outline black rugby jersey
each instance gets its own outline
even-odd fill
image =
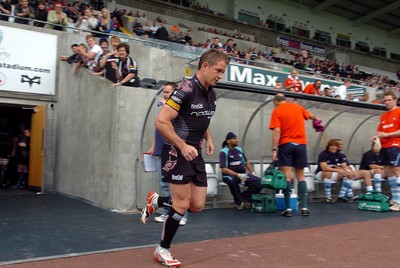
[[[343,154],[342,154],[338,152],[334,153],[330,153],[329,151],[325,150],[319,154],[318,161],[318,167],[315,173],[317,174],[320,171],[322,171],[322,169],[320,165],[321,162],[326,162],[330,167],[339,166],[343,163],[346,163],[346,159],[343,159]]]
[[[178,112],[178,116],[172,122],[174,129],[178,136],[188,144],[200,149],[203,136],[209,125],[210,121],[216,110],[216,95],[214,89],[211,87],[207,90],[202,86],[196,76],[183,82],[171,95],[166,104]]]

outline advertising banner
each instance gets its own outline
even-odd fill
[[[321,46],[318,46],[306,43],[293,40],[283,37],[277,37],[277,45],[280,45],[297,49],[301,50],[306,49],[307,49],[311,52],[316,53],[323,55],[327,54],[326,53],[325,48]]]
[[[284,81],[289,77],[289,73],[268,70],[251,66],[246,65],[232,64],[232,63],[228,65],[227,72],[227,81],[240,83],[251,84],[259,86],[274,87],[278,81],[282,82],[284,85]],[[344,84],[341,82],[314,77],[298,75],[299,78],[303,84],[303,88],[310,83],[314,83],[317,79],[322,81],[321,90],[328,86],[332,86],[336,87]],[[347,90],[347,94],[352,93],[355,95],[362,95],[366,91],[365,87],[357,85],[351,85],[351,87]]]
[[[2,26],[0,26],[0,91],[8,91],[38,94],[55,95],[57,51],[57,35],[48,34]]]

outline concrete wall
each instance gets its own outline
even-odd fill
[[[122,87],[112,87],[110,82],[98,77],[94,77],[86,70],[81,70],[76,76],[72,76],[72,66],[65,63],[60,63],[57,72],[57,96],[27,96],[22,101],[20,96],[8,94],[6,98],[0,94],[0,103],[30,103],[31,105],[48,104],[47,124],[45,141],[46,147],[45,174],[45,190],[59,192],[85,199],[100,207],[121,211],[143,206],[147,191],[159,188],[156,173],[144,173],[140,161],[142,152],[147,151],[154,135],[153,121],[156,114],[155,107],[152,103],[156,94],[156,90]],[[219,89],[219,95],[217,113],[210,123],[217,151],[212,157],[206,157],[207,161],[216,162],[221,144],[227,132],[234,131],[242,140],[249,119],[260,104],[264,102],[267,96],[236,91],[226,94]],[[169,79],[177,79],[185,65],[183,59],[170,56],[166,51],[154,48],[137,45],[132,45],[132,52],[144,73]],[[268,127],[272,106],[268,105],[257,114],[249,127],[249,131],[243,146],[249,159],[257,161],[268,160],[271,149],[271,132]],[[355,110],[341,115],[322,137],[319,145],[315,143],[318,137],[308,124],[310,160],[315,146],[323,147],[327,139],[341,137],[346,144],[357,123],[366,117]],[[349,155],[351,161],[357,161],[363,149],[369,148],[369,137],[374,133],[377,122],[377,117],[367,123],[360,131]],[[83,36],[59,32],[47,31],[59,35],[58,54],[67,54],[71,43],[81,41]],[[332,104],[327,104],[321,108],[310,108],[326,122],[340,110]],[[42,29],[32,28],[33,30],[46,31]],[[26,26],[16,25],[22,28]]]

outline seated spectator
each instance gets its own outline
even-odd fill
[[[114,31],[121,32],[121,25],[119,20],[117,16],[113,16],[112,18],[113,22],[113,28],[112,30]]]
[[[62,4],[57,2],[54,6],[54,10],[49,11],[48,14],[47,18],[47,22],[52,23],[50,24],[46,24],[45,28],[62,31],[65,30],[63,26],[67,26],[68,24],[68,20],[67,16],[62,10]]]
[[[286,80],[285,81],[285,90],[293,92],[302,92],[302,90],[303,86],[301,81],[300,80],[297,75],[298,73],[296,69],[292,69],[290,74]]]
[[[44,2],[40,1],[37,3],[37,7],[35,12],[35,16],[36,20],[43,21],[43,22],[47,21],[48,13],[46,9],[45,10],[45,6]],[[44,27],[45,25],[45,23],[38,22],[34,22],[34,25],[38,27]]]
[[[274,85],[274,89],[278,90],[282,90],[283,86],[282,81],[277,81],[275,87]]]
[[[363,154],[359,169],[362,170],[368,170],[371,174],[373,176],[374,186],[376,191],[381,192],[382,192],[381,187],[381,183],[384,178],[385,180],[383,161],[382,157],[380,154],[380,148],[376,146],[372,143],[371,148],[372,149],[368,151]]]
[[[84,11],[84,15],[80,17],[79,18],[77,22],[75,23],[75,27],[81,31],[79,32],[84,32],[82,33],[88,35],[91,33],[88,31],[91,31],[95,29],[97,27],[98,23],[98,19],[93,16],[93,13],[91,9],[90,8],[86,8]]]
[[[28,6],[28,0],[19,0],[19,3],[15,6],[15,10],[14,13],[16,17],[15,19],[15,23],[25,24],[29,24],[30,19],[34,19],[35,17],[34,13],[35,13],[32,7]]]
[[[318,167],[316,171],[316,179],[324,182],[326,202],[331,204],[335,202],[332,198],[331,193],[331,185],[336,182],[343,181],[341,189],[339,194],[338,201],[343,202],[351,202],[358,198],[352,195],[352,184],[353,180],[364,178],[365,183],[367,186],[367,191],[371,191],[373,188],[370,173],[364,170],[353,171],[347,164],[347,157],[339,151],[340,144],[337,139],[330,139],[325,150],[320,153],[318,159]]]
[[[303,93],[307,94],[316,95],[321,95],[320,86],[321,88],[322,81],[320,80],[316,80],[315,82],[306,86],[303,92]]]
[[[181,31],[180,30],[177,34],[176,39],[179,41],[177,42],[184,44],[185,42],[184,36],[185,38],[185,36],[183,32]]]
[[[107,38],[108,40],[109,35],[108,35],[114,27],[114,23],[110,16],[110,12],[107,8],[103,8],[101,11],[101,13],[97,26],[95,30],[99,32],[101,32],[96,34],[96,36],[99,38]]]
[[[137,36],[141,36],[144,35],[144,32],[142,24],[140,23],[138,19],[135,19],[134,22],[133,27],[133,31]]]
[[[336,88],[335,95],[336,97],[336,95],[340,96],[340,99],[346,99],[347,95],[347,91],[349,87],[350,89],[351,81],[349,80],[345,80],[343,84],[343,85],[340,86]]]
[[[328,97],[333,97],[333,93],[335,90],[334,91],[333,87],[326,86],[324,89],[324,93],[323,96]]]
[[[230,56],[233,57],[235,54],[235,50],[233,46],[234,44],[233,39],[231,39],[229,38],[226,42],[224,46],[223,47],[224,52]]]
[[[130,48],[127,43],[120,43],[117,47],[118,54],[119,58],[118,66],[113,66],[115,70],[117,79],[119,82],[113,85],[119,85],[135,87],[140,87],[140,83],[138,75],[138,70],[136,62],[129,56]]]
[[[366,102],[368,102],[369,98],[369,93],[368,92],[364,92],[359,99],[359,101]]]
[[[166,29],[164,24],[162,24],[160,28],[156,31],[156,33],[154,37],[157,39],[162,40],[169,41],[170,39],[168,32]]]
[[[76,63],[80,60],[80,56],[78,52],[79,45],[78,44],[74,44],[70,46],[73,53],[71,56],[60,56],[60,60],[63,61],[65,61],[70,64],[75,63]]]
[[[76,23],[81,15],[81,3],[77,1],[76,2],[72,2],[74,3],[69,7],[65,13],[67,14],[68,18],[70,18],[74,24],[75,23]]]
[[[2,1],[0,4],[0,14],[4,14],[11,15],[12,8],[11,1],[12,0],[5,0],[7,1]],[[9,20],[9,16],[1,15],[0,16],[0,20],[7,21]]]
[[[154,38],[158,29],[159,29],[159,27],[156,22],[157,21],[153,21],[152,26],[149,27],[149,30],[147,34],[150,36],[148,37]]]
[[[220,40],[219,37],[214,37],[212,43],[207,47],[210,49],[214,48],[219,49],[223,49],[223,47],[221,43],[220,44]]]
[[[241,147],[238,147],[238,138],[233,132],[229,132],[226,137],[219,155],[219,161],[221,170],[223,177],[223,181],[228,184],[236,206],[237,210],[242,210],[245,208],[249,208],[251,203],[251,195],[259,193],[262,188],[260,183],[261,179],[256,176],[251,165],[248,161]],[[245,191],[241,192],[240,186],[241,184],[248,187]],[[250,173],[246,173],[246,167],[249,172]]]
[[[174,24],[171,28],[171,31],[174,32],[178,33],[179,32],[179,28],[175,25]]]

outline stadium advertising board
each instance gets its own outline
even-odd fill
[[[54,95],[55,91],[57,52],[57,36],[48,34],[8,27],[0,26],[0,91],[7,91],[28,93],[39,94]]]
[[[321,46],[318,46],[306,43],[293,40],[283,37],[277,37],[277,45],[280,45],[297,49],[304,50],[302,49],[307,49],[311,52],[316,53],[323,55],[327,54],[326,53],[325,48]]]
[[[227,81],[248,84],[253,85],[270,87],[274,87],[278,81],[284,82],[289,76],[290,69],[288,69],[288,73],[268,70],[246,65],[232,64],[232,63],[228,65],[227,72]],[[318,79],[322,81],[321,90],[328,86],[332,86],[336,87],[341,85],[344,83],[331,80],[323,79],[314,77],[310,77],[299,75],[299,78],[303,84],[303,90],[306,85],[314,82]],[[347,91],[348,94],[351,93],[358,96],[363,94],[366,90],[366,88],[358,85],[352,85]]]

